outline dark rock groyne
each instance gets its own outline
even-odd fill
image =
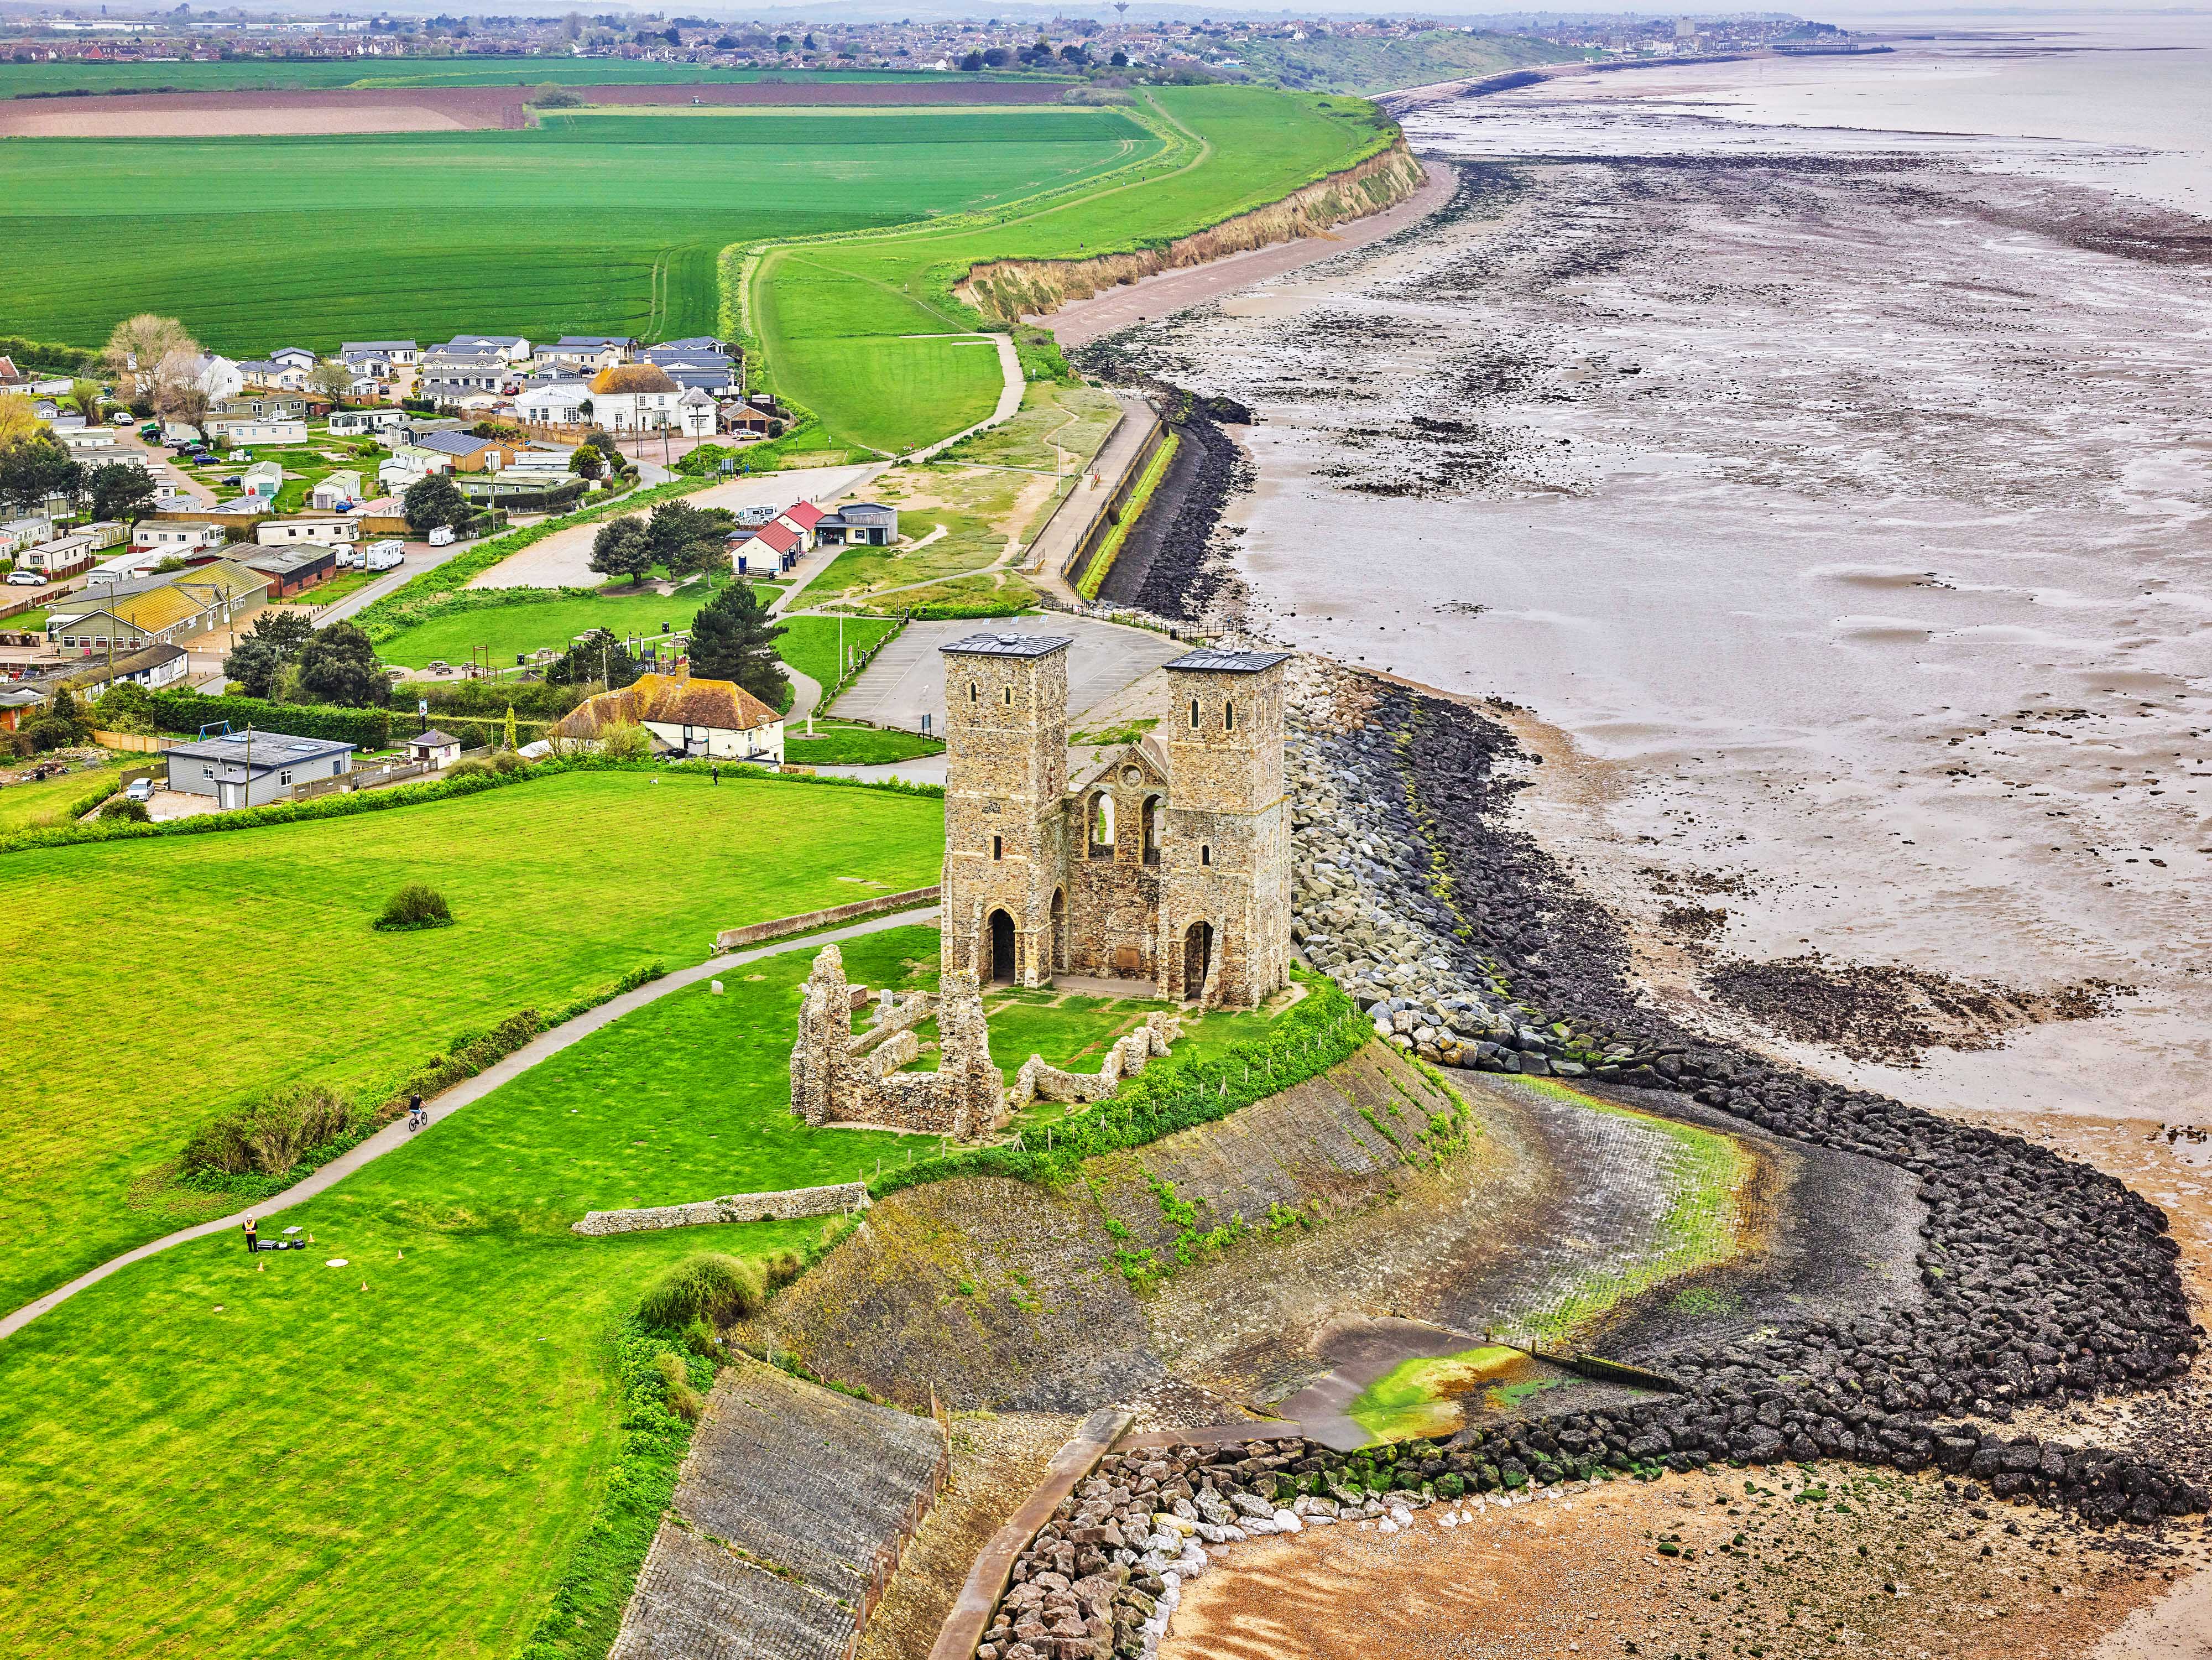
[[[2181,1474],[2118,1453],[1992,1432],[2017,1407],[2160,1387],[2183,1376],[2199,1347],[2163,1212],[2112,1177],[2009,1135],[1993,1134],[1709,1041],[1637,999],[1624,927],[1504,814],[1530,757],[1505,728],[1465,705],[1369,679],[1340,677],[1335,690],[1309,701],[1294,763],[1361,806],[1357,842],[1346,848],[1341,816],[1321,803],[1300,815],[1298,930],[1310,956],[1370,1007],[1390,1041],[1442,1063],[1677,1091],[1784,1137],[1882,1160],[1913,1174],[1926,1207],[1920,1306],[1763,1329],[1712,1348],[1650,1340],[1632,1357],[1684,1381],[1683,1395],[1502,1431],[1468,1432],[1458,1443],[1547,1479],[1586,1466],[1843,1457],[1944,1472],[2075,1510],[2092,1523],[2151,1521],[2207,1507],[2206,1493]],[[1368,917],[1346,910],[1342,878],[1354,877]],[[1339,884],[1332,893],[1308,885],[1315,866]]]

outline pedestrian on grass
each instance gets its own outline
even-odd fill
[[[258,1219],[248,1215],[242,1223],[242,1230],[246,1243],[250,1254],[258,1250]]]
[[[719,786],[720,779],[719,763],[715,763],[711,769],[712,781],[714,786]]]

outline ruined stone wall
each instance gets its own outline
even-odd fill
[[[939,1022],[941,1059],[937,1073],[908,1073],[896,1069],[916,1057],[920,1048],[911,1029],[932,1007],[924,998],[913,997],[860,1035],[850,1031],[856,990],[845,981],[841,954],[835,945],[823,947],[814,963],[803,997],[790,1067],[793,1113],[811,1125],[863,1124],[980,1140],[1003,1127],[1009,1116],[1004,1079],[992,1058],[978,986],[972,974],[947,971],[933,1006]]]
[[[1020,1069],[1008,1098],[1011,1107],[1017,1111],[1036,1100],[1070,1103],[1092,1103],[1113,1096],[1123,1077],[1141,1073],[1151,1059],[1168,1055],[1172,1043],[1182,1035],[1180,1018],[1158,1012],[1147,1015],[1143,1027],[1118,1039],[1110,1048],[1099,1073],[1079,1073],[1051,1066],[1034,1053]]]
[[[606,1212],[590,1212],[570,1229],[580,1236],[598,1237],[695,1225],[709,1225],[838,1214],[866,1207],[870,1201],[866,1185],[855,1183],[764,1193],[733,1195],[690,1203]]]

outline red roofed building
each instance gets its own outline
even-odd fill
[[[775,576],[789,570],[806,548],[803,532],[779,518],[737,539],[732,550],[734,569],[741,574]]]
[[[802,552],[813,545],[813,533],[816,526],[825,515],[824,510],[811,502],[801,499],[778,516],[779,521],[789,525],[800,534]]]

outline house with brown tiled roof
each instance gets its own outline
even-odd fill
[[[589,382],[592,419],[611,433],[653,431],[676,427],[678,421],[678,404],[684,389],[661,368],[648,363],[623,363],[600,369]]]
[[[784,758],[783,716],[732,682],[649,672],[629,687],[588,698],[552,727],[550,736],[556,741],[596,744],[611,727],[641,726],[653,735],[659,750],[672,755],[779,766]]]

